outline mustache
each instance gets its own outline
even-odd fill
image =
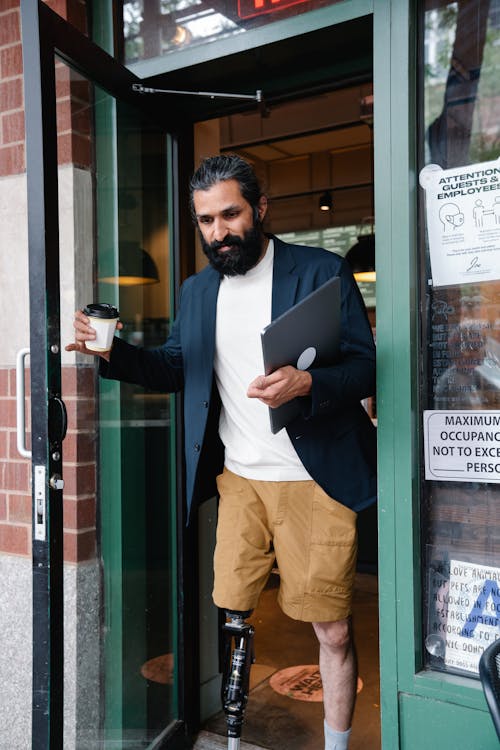
[[[232,235],[228,234],[223,240],[219,241],[215,241],[207,245],[209,249],[216,252],[223,247],[236,247],[240,248],[243,247],[243,239],[237,236]]]

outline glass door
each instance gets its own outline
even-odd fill
[[[99,385],[99,484],[104,595],[103,628],[105,703],[104,731],[105,747],[147,747],[178,715],[177,686],[177,574],[175,481],[175,409],[173,397],[128,384],[100,380]],[[117,305],[124,328],[120,335],[131,343],[148,348],[163,344],[168,335],[171,316],[170,289],[170,243],[167,183],[168,142],[164,133],[139,115],[138,111],[94,86],[93,113],[95,127],[96,283],[97,300]]]
[[[24,4],[22,22],[25,64],[30,240],[30,278],[33,459],[34,476],[33,575],[33,747],[175,748],[184,733],[180,692],[182,625],[177,604],[177,583],[183,550],[177,539],[177,520],[175,403],[171,397],[124,384],[100,380],[95,359],[63,350],[73,339],[73,311],[95,301],[112,303],[119,307],[125,340],[147,347],[160,345],[168,335],[174,298],[173,268],[175,140],[132,89],[134,76],[36,0]]]

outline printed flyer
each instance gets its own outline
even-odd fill
[[[433,287],[496,280],[500,278],[500,159],[496,160],[445,170],[434,164],[428,165],[421,170],[419,182],[426,194],[426,217]]]

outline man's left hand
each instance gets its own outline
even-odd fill
[[[312,377],[308,371],[299,370],[291,366],[285,366],[266,376],[263,375],[256,378],[248,387],[247,394],[248,398],[257,398],[269,407],[276,408],[296,397],[308,395],[311,391]]]

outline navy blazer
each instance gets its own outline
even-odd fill
[[[295,449],[307,471],[330,496],[358,512],[376,499],[376,447],[375,428],[359,401],[375,393],[375,347],[363,300],[347,263],[340,256],[322,249],[288,244],[274,237],[274,255],[272,298],[272,316],[273,320],[333,276],[341,277],[341,310],[340,361],[332,366],[310,369],[312,380],[311,395],[301,398],[301,414],[286,428]],[[138,384],[151,389],[169,392],[184,391],[184,410],[187,513],[199,503],[216,494],[215,478],[223,469],[223,448],[218,433],[220,401],[213,373],[216,307],[220,278],[218,272],[209,266],[186,280],[181,289],[179,310],[166,343],[157,349],[148,350],[133,346],[118,338],[114,341],[109,364],[101,360],[101,376]]]

